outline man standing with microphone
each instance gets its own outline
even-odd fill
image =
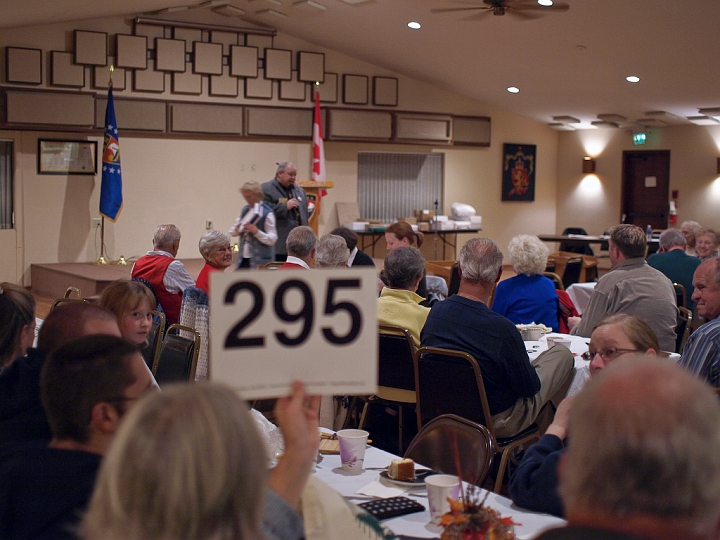
[[[285,261],[287,257],[286,247],[285,246],[288,233],[295,227],[308,224],[308,212],[307,197],[303,189],[295,184],[297,173],[295,165],[290,162],[280,162],[277,167],[275,178],[261,185],[265,196],[264,202],[273,210],[276,220],[278,239],[275,245],[275,261]]]

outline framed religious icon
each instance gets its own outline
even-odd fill
[[[534,201],[536,161],[536,146],[527,144],[516,144],[504,143],[503,149],[502,201]]]

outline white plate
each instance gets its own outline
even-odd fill
[[[388,481],[397,485],[414,487],[415,486],[424,485],[425,478],[431,474],[437,474],[436,472],[429,469],[417,469],[415,472],[415,480],[409,481],[397,480],[389,477],[387,470],[381,471],[380,476]]]

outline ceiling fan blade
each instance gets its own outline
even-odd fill
[[[524,10],[520,10],[513,6],[506,6],[506,13],[518,19],[527,20],[533,20],[541,17],[539,14],[529,13]]]
[[[492,10],[490,9],[483,8],[483,11],[479,12],[479,13],[462,18],[461,20],[466,21],[473,21],[481,19],[486,17],[492,13]]]
[[[515,5],[508,5],[507,8],[510,9],[514,9],[520,11],[529,11],[544,12],[548,11],[563,12],[568,11],[570,6],[564,3],[555,3],[551,6],[542,6],[535,3],[529,4],[520,3]]]
[[[459,12],[461,11],[482,10],[487,10],[488,8],[481,6],[475,6],[477,7],[457,8],[438,8],[430,9],[431,13]]]

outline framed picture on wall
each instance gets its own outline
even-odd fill
[[[38,160],[37,164],[38,174],[58,174],[62,175],[73,174],[95,175],[97,171],[97,141],[69,140],[58,140],[38,139]]]
[[[536,161],[536,145],[504,143],[503,149],[502,201],[534,201]]]

